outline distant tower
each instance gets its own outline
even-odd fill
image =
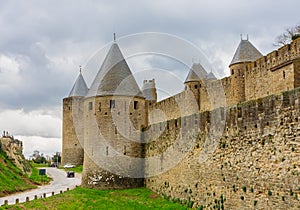
[[[250,42],[247,36],[247,40],[243,40],[242,38],[231,62],[229,66],[230,70],[231,78],[231,92],[232,104],[227,104],[229,105],[236,104],[245,101],[245,79],[244,79],[247,66],[250,62],[254,61],[262,56],[263,56]]]
[[[81,69],[78,77],[74,84],[72,89],[68,97],[63,99],[63,118],[62,151],[62,165],[69,163],[77,165],[83,165],[83,158],[84,154],[83,147],[83,121],[77,120],[83,118],[83,100],[88,91],[86,83],[81,73]]]
[[[202,86],[202,84],[205,79],[207,75],[207,73],[203,67],[200,63],[193,63],[193,64],[190,70],[184,83],[185,85],[185,90],[189,90],[193,92],[196,102],[197,100],[199,111],[200,109],[200,90]]]
[[[98,73],[84,101],[84,158],[82,182],[82,186],[91,188],[104,189],[120,189],[125,188],[140,187],[144,185],[143,172],[144,167],[143,162],[144,153],[143,146],[140,141],[140,134],[141,128],[147,125],[146,116],[145,99],[134,78],[115,40],[114,41]]]
[[[143,85],[142,90],[146,100],[147,101],[151,104],[150,105],[156,102],[157,102],[157,94],[155,82],[155,79],[151,79],[153,80],[145,80],[143,81]]]

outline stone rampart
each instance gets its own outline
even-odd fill
[[[299,209],[300,183],[300,126],[299,122],[300,104],[300,88],[277,95],[272,95],[261,99],[253,100],[237,105],[226,108],[226,112],[222,109],[199,113],[189,116],[159,123],[151,126],[158,130],[164,127],[159,138],[145,145],[146,157],[160,156],[159,168],[162,173],[146,179],[146,186],[156,192],[170,199],[193,203],[194,207],[217,208],[222,206],[226,209]],[[184,154],[181,160],[168,170],[165,169],[171,164],[171,158],[163,154],[171,145],[177,145],[179,154]],[[212,126],[214,120],[226,123],[224,129],[220,131]],[[211,119],[215,111],[219,111],[218,119]],[[218,132],[224,133],[218,139]],[[145,170],[151,172],[151,167]]]

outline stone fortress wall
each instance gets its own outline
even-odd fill
[[[193,202],[195,207],[217,208],[223,206],[227,209],[299,209],[300,183],[300,127],[299,123],[300,105],[300,86],[299,82],[300,66],[300,39],[296,39],[289,45],[284,46],[253,62],[240,63],[230,66],[231,76],[218,80],[204,80],[187,84],[183,92],[152,105],[149,110],[149,121],[153,131],[163,133],[158,139],[152,139],[145,147],[146,157],[161,156],[159,166],[162,174],[148,178],[145,181],[147,187],[169,199],[185,202]],[[162,154],[171,146],[179,142],[186,142],[186,148],[180,146],[179,150],[187,155],[176,166],[165,172],[164,169],[170,164],[170,160]],[[208,133],[211,128],[211,116],[214,111],[220,111],[220,122],[224,121],[226,126],[220,139],[216,138],[207,139]],[[184,110],[194,110],[194,102],[186,99],[187,91],[192,91],[199,106],[200,112],[181,111],[179,104],[184,104]],[[205,162],[200,161],[204,151],[217,142],[217,149],[211,153]],[[227,109],[221,107],[216,96],[220,95],[220,86],[224,91]],[[165,120],[159,115],[150,115],[155,110],[161,110],[165,115]],[[194,146],[189,150],[191,142]],[[150,167],[144,171],[151,171]]]
[[[147,187],[173,201],[193,202],[195,207],[203,206],[209,209],[217,209],[222,206],[226,209],[299,209],[300,182],[300,127],[299,123],[300,109],[300,89],[295,89],[278,95],[272,95],[255,100],[244,102],[238,105],[222,109],[218,120],[224,121],[226,126],[220,139],[216,138],[207,139],[208,133],[211,128],[211,116],[213,111],[197,113],[193,115],[151,125],[157,132],[162,126],[166,128],[158,139],[154,139],[145,146],[146,157],[151,157],[157,155],[161,155],[161,161],[158,165],[163,173],[153,177],[147,178],[145,182]],[[164,168],[170,164],[170,160],[162,154],[167,148],[182,141],[179,150],[186,155],[176,166],[165,172]],[[215,144],[217,148],[210,153],[208,148],[211,144]],[[208,157],[203,157],[204,150]],[[188,149],[192,143],[192,149]]]

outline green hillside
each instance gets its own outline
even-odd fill
[[[37,188],[36,187],[32,182],[29,177],[25,174],[18,168],[15,165],[12,161],[8,159],[6,153],[0,149],[0,197],[4,196],[5,195],[10,194],[14,192],[23,191],[27,189]]]

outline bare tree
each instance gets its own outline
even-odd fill
[[[300,24],[295,25],[297,26],[287,28],[281,35],[277,36],[275,41],[274,46],[282,46],[288,44],[293,40],[299,37],[300,37]]]

